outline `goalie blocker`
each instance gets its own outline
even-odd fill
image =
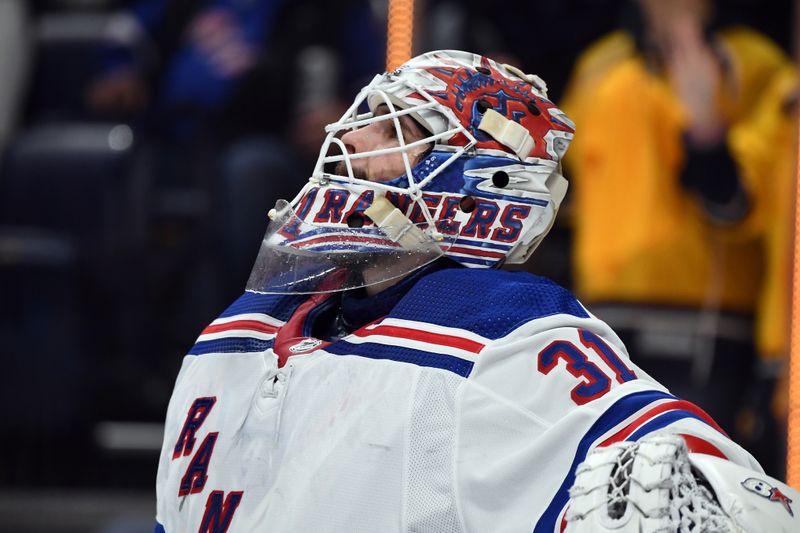
[[[771,533],[799,531],[794,502],[800,503],[800,492],[776,479],[713,456],[689,452],[683,439],[674,435],[657,435],[635,442],[627,442],[596,448],[579,467],[574,485],[570,491],[570,502],[566,516],[568,533],[615,531],[619,532],[658,532],[665,531]]]

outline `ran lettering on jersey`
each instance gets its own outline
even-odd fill
[[[226,533],[243,496],[243,491],[233,491],[226,494],[220,490],[212,490],[207,498],[204,513],[198,533]],[[178,495],[183,497],[204,492],[208,478],[208,472],[219,432],[209,432],[205,436],[186,467],[179,486]],[[217,397],[201,397],[194,400],[188,411],[182,428],[173,451],[173,461],[190,455],[194,448],[198,433],[217,401]]]

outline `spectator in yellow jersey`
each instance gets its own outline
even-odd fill
[[[702,403],[726,430],[751,447],[767,470],[779,471],[782,463],[765,401],[787,351],[788,232],[793,161],[791,104],[795,80],[791,60],[769,39],[746,27],[717,27],[711,0],[639,0],[631,3],[626,24],[585,51],[578,61],[561,107],[574,118],[579,133],[566,162],[573,178],[574,270],[577,293],[592,309],[618,331],[641,367],[663,382],[674,394]]]
[[[788,413],[787,380],[788,375],[786,366],[789,301],[789,285],[791,261],[789,255],[792,237],[791,221],[793,214],[798,141],[797,136],[797,108],[800,95],[797,74],[792,66],[787,65],[772,77],[756,107],[749,116],[730,132],[730,143],[734,153],[749,154],[741,160],[740,172],[750,181],[758,182],[760,175],[761,196],[769,200],[763,202],[756,225],[761,234],[764,273],[756,308],[755,340],[761,356],[760,362],[767,375],[777,376],[777,386],[771,402],[776,419],[784,425]],[[740,414],[739,421],[745,433],[758,433],[759,414],[748,409]],[[770,401],[769,397],[762,395],[762,401]]]

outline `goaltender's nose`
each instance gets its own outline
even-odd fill
[[[345,146],[349,154],[362,153],[370,151],[377,147],[381,139],[380,133],[381,131],[380,125],[376,123],[372,123],[358,129],[349,131],[344,134],[341,139]]]

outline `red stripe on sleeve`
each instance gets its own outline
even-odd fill
[[[239,320],[220,324],[213,324],[206,327],[201,333],[201,335],[233,330],[248,330],[257,331],[265,333],[274,333],[279,329],[275,326],[254,320]]]
[[[633,421],[620,431],[599,444],[599,446],[605,446],[624,440],[643,424],[658,415],[667,411],[678,410],[684,410],[692,413],[698,416],[708,424],[727,437],[727,434],[716,423],[710,416],[697,406],[685,400],[676,400],[661,404],[648,411]]]
[[[365,337],[375,335],[381,335],[406,339],[413,340],[446,346],[460,349],[477,354],[483,349],[485,345],[481,343],[467,339],[450,335],[440,334],[412,329],[398,326],[384,325],[380,325],[371,329],[362,328],[353,333],[359,337]]]

